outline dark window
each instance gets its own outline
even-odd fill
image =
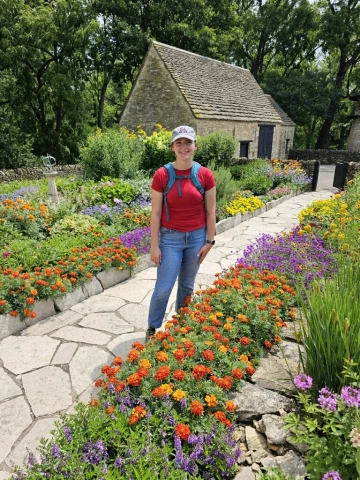
[[[240,152],[239,156],[242,158],[248,158],[249,154],[249,145],[250,141],[240,141]]]

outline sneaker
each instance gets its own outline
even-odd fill
[[[149,342],[151,336],[155,335],[156,331],[156,329],[154,328],[148,328],[146,332],[145,339],[145,344]]]

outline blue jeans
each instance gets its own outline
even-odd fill
[[[176,304],[176,312],[184,304],[185,298],[193,293],[195,278],[199,269],[199,258],[197,254],[206,241],[206,227],[189,232],[181,232],[160,227],[160,241],[159,245],[161,252],[161,263],[158,267],[157,272],[157,278],[149,309],[148,324],[149,328],[160,328],[164,318],[169,297],[178,276],[178,286]]]

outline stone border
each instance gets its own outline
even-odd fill
[[[131,276],[130,270],[121,270],[114,267],[109,270],[102,271],[93,277],[92,281],[84,284],[79,287],[74,291],[63,296],[49,299],[36,301],[34,305],[34,310],[37,314],[36,319],[27,318],[22,322],[19,316],[15,317],[8,315],[0,315],[0,341],[9,336],[18,333],[42,320],[58,313],[69,309],[74,305],[113,286],[126,280]],[[266,203],[263,207],[257,209],[253,212],[247,212],[244,214],[239,214],[217,222],[216,227],[216,234],[220,234],[229,229],[234,227],[243,222],[259,215],[273,208],[287,200],[302,193],[302,191],[297,191]],[[131,273],[135,274],[152,266],[153,265],[148,255],[142,255]]]

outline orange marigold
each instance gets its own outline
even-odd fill
[[[112,362],[115,365],[121,366],[123,361],[122,358],[123,357],[118,356],[114,358]]]
[[[249,365],[246,369],[246,373],[251,376],[252,375],[255,373],[255,368],[253,366]]]
[[[190,412],[195,415],[197,415],[199,416],[203,414],[204,409],[202,404],[200,401],[194,400],[191,404],[190,408]]]
[[[139,365],[141,368],[145,368],[149,369],[151,368],[151,364],[149,360],[145,358],[140,360],[139,361]]]
[[[203,351],[203,358],[204,356],[205,360],[210,361],[214,360],[215,356],[213,352],[210,350],[208,349]]]
[[[99,405],[99,401],[96,399],[94,399],[89,402],[89,406],[92,408],[98,407]]]
[[[104,380],[99,379],[95,381],[95,387],[99,387],[98,388],[102,386],[104,382],[102,381]]]
[[[199,364],[201,365],[196,365],[193,369],[192,373],[194,378],[197,380],[201,379],[208,373],[208,369],[205,365]]]
[[[139,351],[138,351],[134,349],[130,350],[127,358],[129,362],[134,362],[138,359],[140,355]]]
[[[168,360],[168,356],[165,352],[161,351],[159,351],[156,353],[156,357],[158,361],[162,362],[166,362]]]
[[[226,427],[230,427],[231,425],[230,419],[229,421],[223,411],[218,411],[214,413],[214,417],[219,421],[225,425]]]
[[[131,375],[127,378],[127,381],[130,386],[138,386],[141,384],[142,378],[137,374],[139,373],[135,373]]]
[[[114,413],[115,409],[113,406],[111,406],[107,408],[106,411],[107,414],[110,415]]]
[[[116,387],[115,389],[118,393],[119,392],[123,391],[126,385],[126,382],[124,381],[120,381]]]
[[[133,343],[132,347],[135,349],[140,351],[144,350],[145,346],[140,342],[137,341]]]
[[[185,372],[182,370],[178,369],[173,372],[173,376],[176,380],[181,381],[183,381],[185,376]]]
[[[236,409],[237,408],[235,404],[234,404],[231,400],[226,402],[226,410],[230,412],[234,412]]]
[[[187,440],[191,432],[190,428],[187,425],[183,424],[177,424],[175,428],[176,435],[182,440]]]
[[[154,375],[154,377],[157,381],[161,381],[168,377],[170,374],[171,369],[170,368],[169,366],[161,366]]]
[[[173,354],[175,358],[178,362],[180,362],[184,359],[185,355],[185,352],[181,349],[177,349],[173,351]]]
[[[240,380],[242,377],[243,379],[243,372],[240,368],[236,368],[232,370],[232,376],[237,379]]]
[[[240,339],[241,344],[245,346],[249,345],[251,341],[248,337],[245,336]]]
[[[270,341],[266,340],[264,342],[264,346],[269,349],[273,348],[272,347],[272,343]]]

